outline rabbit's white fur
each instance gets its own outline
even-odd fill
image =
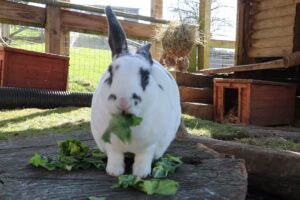
[[[119,34],[122,30],[118,29],[118,25],[110,7],[106,9],[112,34],[110,34],[110,44],[114,58],[108,70],[104,73],[96,90],[93,96],[91,116],[91,128],[93,136],[98,146],[102,151],[107,153],[108,159],[106,170],[109,175],[118,176],[124,173],[124,152],[130,152],[135,154],[133,169],[133,174],[141,177],[145,177],[151,173],[151,164],[153,160],[162,156],[172,141],[174,139],[181,120],[181,112],[178,87],[176,82],[168,71],[163,68],[163,66],[151,58],[149,51],[150,45],[141,47],[136,54],[130,54],[127,50],[127,43],[124,41],[125,35]],[[131,128],[131,142],[123,142],[112,133],[110,143],[106,143],[102,140],[102,136],[108,127],[113,114],[121,113],[119,98],[126,99],[130,107],[126,112],[130,113],[142,118],[141,124]],[[141,72],[146,71],[150,74],[146,85],[141,85],[142,77]],[[114,41],[113,31],[118,32],[117,37],[121,35],[122,39]],[[138,99],[134,99],[133,95],[138,96]],[[109,98],[112,94],[115,98]],[[112,17],[112,22],[109,21]],[[117,28],[113,29],[115,25]]]
[[[151,70],[149,84],[143,92],[140,83],[139,70],[140,66],[145,66],[150,67],[148,62],[142,58],[130,55],[120,57],[113,62],[113,65],[119,65],[119,69],[114,74],[113,83],[110,88],[104,81],[111,75],[107,72],[103,75],[93,97],[92,106],[91,127],[94,138],[99,148],[103,151],[107,153],[108,161],[106,170],[110,175],[118,176],[124,173],[124,152],[130,152],[135,154],[135,161],[133,167],[133,174],[142,177],[147,176],[151,171],[151,166],[152,160],[161,157],[175,137],[181,118],[181,110],[179,100],[179,93],[177,85],[175,81],[169,73],[158,62],[154,61]],[[141,94],[142,100],[140,107],[132,110],[131,113],[136,115],[142,118],[142,122],[139,126],[131,128],[132,132],[132,138],[130,143],[124,143],[117,138],[113,133],[111,137],[111,143],[104,143],[102,136],[107,128],[114,113],[118,113],[116,106],[107,100],[110,93],[124,93],[129,97],[133,92]]]

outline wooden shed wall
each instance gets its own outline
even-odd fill
[[[294,0],[252,0],[251,3],[250,20],[251,26],[250,30],[251,32],[249,48],[248,53],[248,57],[252,58],[261,57],[280,57],[288,55],[292,53],[294,49],[294,45],[296,12],[296,4]]]

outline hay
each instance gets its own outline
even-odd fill
[[[181,57],[188,56],[190,52],[194,45],[199,44],[201,44],[201,41],[200,36],[198,31],[198,27],[194,25],[184,24],[177,22],[172,22],[169,24],[161,27],[161,29],[157,31],[155,38],[160,42],[162,43],[162,46],[165,53],[170,57],[175,57],[179,58]]]

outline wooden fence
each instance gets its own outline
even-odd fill
[[[0,0],[0,23],[5,23],[9,24],[31,26],[45,28],[45,46],[46,52],[65,55],[69,55],[69,48],[65,46],[69,43],[69,32],[76,32],[98,34],[107,34],[106,17],[98,14],[100,13],[104,14],[104,9],[73,4],[57,0],[24,0],[28,2],[38,2],[46,5],[45,8],[3,0]],[[154,58],[159,59],[161,52],[161,46],[152,40],[154,34],[158,25],[169,22],[162,19],[163,9],[163,0],[151,0],[151,17],[128,14],[117,12],[118,16],[128,17],[152,22],[147,24],[134,22],[125,20],[120,20],[125,32],[129,38],[147,40],[152,41],[152,53]],[[235,48],[234,42],[230,41],[211,40],[209,37],[210,33],[210,16],[211,0],[200,0],[201,26],[201,30],[206,36],[205,42],[204,46],[198,47],[198,55],[194,52],[191,59],[193,65],[197,65],[198,69],[209,68],[210,48]],[[88,12],[80,12],[73,9],[80,9]],[[197,56],[198,60],[195,59]]]

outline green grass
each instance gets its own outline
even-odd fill
[[[295,143],[292,141],[287,140],[283,138],[275,137],[269,137],[267,138],[245,138],[238,140],[238,141],[242,143],[247,144],[253,145],[266,147],[276,149],[280,149],[292,151],[300,152],[300,145],[299,143]]]
[[[231,125],[221,124],[206,120],[202,120],[191,116],[185,115],[183,115],[183,118],[185,125],[190,133],[197,135],[209,137],[217,139],[227,140],[231,140],[241,138],[248,137],[248,135],[242,128],[238,128]]]
[[[27,136],[40,134],[53,133],[67,133],[67,132],[80,130],[81,131],[89,131],[90,112],[90,108],[58,108],[54,109],[26,109],[4,110],[0,110],[0,139],[4,139],[13,138],[19,136]]]
[[[0,139],[4,139],[13,138],[21,136],[27,136],[52,133],[53,134],[61,134],[75,131],[90,132],[90,108],[70,108],[42,109],[26,109],[4,110],[0,110]],[[224,140],[233,140],[237,142],[266,147],[300,152],[300,144],[280,138],[249,138],[249,136],[244,129],[235,127],[231,125],[220,124],[205,120],[198,119],[187,115],[181,115],[189,132],[195,135],[199,135]]]

